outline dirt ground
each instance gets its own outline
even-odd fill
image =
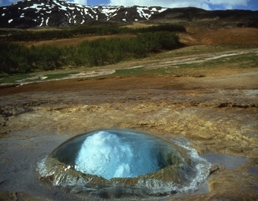
[[[209,192],[200,192],[196,194],[188,194],[180,198],[166,197],[142,199],[146,200],[258,200],[258,66],[250,68],[229,68],[225,65],[216,70],[201,69],[198,77],[190,76],[151,75],[145,76],[123,76],[99,78],[78,78],[66,80],[52,81],[12,86],[1,86],[0,91],[0,109],[1,141],[0,156],[1,160],[0,181],[0,200],[62,200],[59,190],[47,186],[34,179],[28,179],[28,172],[35,172],[35,166],[31,165],[41,157],[48,154],[66,139],[84,132],[102,128],[128,128],[148,132],[166,138],[183,138],[189,140],[198,151],[200,155],[214,154],[221,157],[209,160],[213,165],[208,181]],[[250,28],[236,28],[232,29],[204,30],[193,27],[188,27],[188,34],[181,35],[181,41],[188,45],[233,44],[258,44],[258,30]],[[46,143],[44,148],[40,142]],[[226,157],[235,157],[234,160]],[[41,191],[35,186],[40,186]]]

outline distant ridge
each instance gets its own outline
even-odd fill
[[[254,27],[258,28],[258,11],[240,10],[219,10],[209,11],[198,8],[190,7],[185,8],[178,8],[168,9],[161,13],[152,17],[151,19],[157,22],[198,22],[204,25],[206,24],[211,27],[212,26],[225,27],[229,26],[230,27]]]
[[[0,28],[22,28],[45,27],[65,27],[75,25],[83,25],[99,21],[104,22],[110,21],[111,22],[128,23],[132,22],[149,20],[160,23],[195,22],[206,23],[215,25],[226,26],[254,27],[258,27],[258,11],[235,10],[219,11],[207,11],[202,9],[190,7],[188,8],[167,8],[156,6],[149,7],[145,6],[134,6],[130,7],[118,6],[86,6],[68,2],[63,0],[23,0],[25,1],[20,1],[9,6],[0,7]]]

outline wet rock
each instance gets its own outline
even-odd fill
[[[16,116],[27,112],[31,112],[32,110],[31,108],[16,106],[3,106],[5,107],[1,107],[0,110],[0,115],[5,116],[3,117]]]
[[[221,169],[219,165],[213,165],[210,169],[210,175],[218,173],[220,170]]]

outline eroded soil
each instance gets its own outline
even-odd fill
[[[200,192],[196,195],[189,195],[179,198],[168,197],[152,198],[147,199],[161,200],[257,200],[258,196],[258,68],[229,68],[225,65],[217,69],[199,69],[197,74],[202,76],[173,76],[169,75],[129,76],[98,78],[76,78],[69,80],[52,81],[13,86],[7,86],[0,88],[0,109],[1,141],[0,156],[1,160],[0,181],[0,200],[64,200],[59,189],[51,188],[37,180],[37,175],[35,171],[36,162],[49,153],[57,146],[68,138],[91,130],[105,128],[128,128],[148,132],[166,138],[183,138],[189,140],[201,155],[212,153],[238,157],[246,162],[234,166],[234,160],[215,162],[208,179],[209,193]],[[152,66],[156,66],[169,60],[155,61]],[[66,200],[74,200],[73,195],[67,195]],[[213,33],[208,41],[214,40]],[[194,37],[194,41],[200,41],[198,37]],[[228,168],[227,164],[231,164],[233,168]],[[146,67],[151,64],[147,62]]]

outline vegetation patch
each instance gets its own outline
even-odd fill
[[[256,53],[244,53],[246,54],[241,54],[233,56],[226,56],[222,58],[215,59],[211,59],[206,61],[202,61],[194,63],[194,62],[190,64],[179,64],[178,66],[181,68],[213,68],[219,66],[227,66],[229,69],[232,65],[233,64],[237,64],[238,69],[239,68],[243,68],[258,67],[258,58]]]
[[[159,32],[163,31],[170,32],[184,32],[186,31],[185,27],[181,25],[167,24],[163,24],[161,25],[153,26],[141,28],[132,28],[117,26],[83,26],[67,29],[52,30],[38,31],[18,31],[5,36],[5,40],[10,41],[32,41],[47,40],[65,38],[69,38],[74,37],[80,35],[100,35],[123,34],[129,34],[127,33],[135,34],[151,32]]]
[[[10,75],[2,74],[0,77],[0,84],[5,83],[16,83],[22,80],[27,79],[32,76],[29,74],[20,74]]]
[[[158,65],[154,68],[143,67],[128,69],[120,69],[110,76],[130,76],[153,75],[164,75],[177,76],[179,77],[184,76],[203,77],[206,75],[202,73],[212,70],[217,71],[224,65],[227,69],[234,68],[239,68],[237,69],[246,68],[253,68],[258,67],[258,60],[257,53],[246,53],[242,54],[233,56],[228,56],[221,58],[206,60],[202,57],[200,61],[196,60],[193,61],[196,61],[189,64],[182,64],[172,65],[170,64],[160,67]]]
[[[133,38],[104,38],[91,41],[86,41],[75,47],[38,46],[40,47],[33,46],[29,48],[18,44],[1,42],[0,45],[0,73],[4,74],[26,73],[36,71],[42,71],[59,69],[65,66],[69,65],[74,67],[83,66],[87,67],[104,65],[116,63],[120,61],[136,58],[143,58],[147,56],[151,53],[155,53],[167,50],[171,50],[180,47],[179,37],[175,34],[170,32],[156,32],[152,33],[146,32],[148,33],[142,33]]]

